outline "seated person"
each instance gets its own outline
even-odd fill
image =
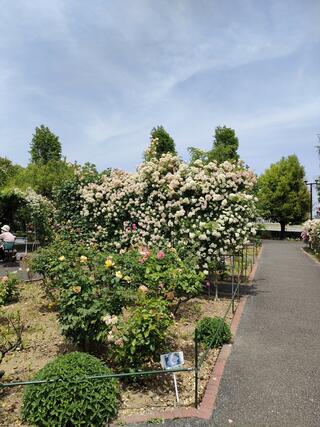
[[[8,225],[4,225],[1,227],[0,242],[0,259],[5,259],[4,244],[5,243],[14,243],[16,237],[10,232],[10,228]]]

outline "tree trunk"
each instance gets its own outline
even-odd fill
[[[287,225],[283,222],[280,222],[281,229],[280,234],[280,238],[282,241],[285,237],[285,225]]]

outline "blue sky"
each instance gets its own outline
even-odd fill
[[[258,173],[284,156],[295,153],[305,167],[308,179],[314,179],[320,172],[316,149],[317,135],[320,131],[320,0],[229,0],[223,1],[207,0],[90,0],[0,0],[0,132],[1,156],[6,156],[16,163],[27,164],[29,158],[28,149],[35,127],[44,124],[60,137],[64,153],[70,161],[96,163],[99,169],[113,167],[134,170],[149,142],[150,129],[162,124],[174,138],[180,155],[188,160],[187,147],[191,145],[209,150],[215,126],[224,125],[234,128],[239,138],[241,158]]]

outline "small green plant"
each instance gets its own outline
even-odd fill
[[[58,379],[60,380],[38,385],[30,385],[26,387],[23,401],[22,414],[23,419],[38,426],[67,427],[89,426],[99,427],[104,425],[117,415],[119,389],[117,381],[113,378],[96,380],[84,379],[88,376],[110,374],[111,372],[99,359],[86,353],[74,352],[57,358],[49,363],[35,375],[34,380],[43,380]]]
[[[198,341],[203,344],[207,348],[213,348],[218,347],[226,343],[230,342],[232,336],[229,325],[220,317],[205,317],[198,322],[196,328]]]
[[[20,281],[17,276],[13,273],[9,273],[8,275],[4,276],[1,277],[0,282],[0,306],[3,305],[10,303],[15,302],[19,299],[19,290],[18,286],[20,282]]]

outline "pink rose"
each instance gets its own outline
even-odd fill
[[[158,250],[157,256],[156,256],[158,260],[160,260],[164,258],[165,257],[165,253],[164,252],[160,250],[159,252]]]
[[[144,293],[148,293],[149,291],[149,290],[146,286],[142,285],[140,285],[138,289],[140,291]]]
[[[150,255],[151,254],[148,248],[143,248],[139,250],[139,253],[142,257],[139,259],[139,263],[142,264],[145,262],[146,262]]]
[[[135,231],[137,229],[137,225],[135,224],[136,223],[132,224],[132,230]]]
[[[123,339],[121,338],[117,339],[114,343],[117,347],[118,346],[122,347],[124,343]]]

